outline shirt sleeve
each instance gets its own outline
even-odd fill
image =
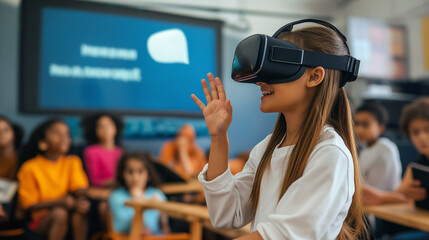
[[[116,231],[123,232],[125,233],[128,232],[131,226],[132,221],[134,214],[134,213],[133,209],[123,204],[129,199],[126,195],[121,193],[120,190],[116,190],[111,193],[111,194],[108,201],[109,208],[112,214],[113,220],[113,224]]]
[[[332,236],[337,236],[339,232],[333,233],[331,228],[334,224],[339,231],[350,207],[354,190],[354,179],[353,164],[349,153],[349,159],[346,154],[337,146],[333,145],[327,145],[314,150],[310,157],[306,168],[302,177],[295,181],[289,188],[280,200],[276,208],[274,213],[269,215],[269,221],[258,224],[257,230],[263,239],[325,239],[327,235]]]
[[[38,203],[41,201],[40,196],[38,189],[37,182],[31,170],[25,165],[24,165],[18,173],[19,186],[18,191],[19,199],[21,206],[25,209],[27,209],[33,205]]]
[[[93,150],[95,149],[86,148],[83,153],[83,156],[88,174],[89,179],[91,183],[91,185],[98,186],[102,186],[103,182],[102,183],[103,176],[101,170],[102,170],[98,165],[98,161],[96,151]]]
[[[253,216],[250,204],[249,199],[253,184],[253,181],[259,160],[260,151],[264,151],[265,147],[263,143],[267,142],[268,137],[253,149],[247,162],[243,169],[243,171],[233,176],[228,165],[228,169],[218,177],[210,181],[206,181],[206,174],[208,167],[207,163],[198,177],[203,186],[211,222],[214,227],[220,229],[242,228],[252,220]]]
[[[69,190],[72,192],[77,190],[80,189],[88,188],[89,183],[86,174],[83,169],[82,163],[80,158],[76,156],[70,156],[70,161],[72,161],[71,166],[70,182],[69,186]]]

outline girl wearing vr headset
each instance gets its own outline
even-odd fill
[[[220,79],[208,73],[208,82],[203,79],[202,84],[207,104],[202,103],[195,95],[191,96],[203,113],[211,138],[209,162],[200,174],[199,179],[204,187],[208,207],[213,225],[218,228],[240,228],[252,221],[251,233],[238,239],[355,239],[367,230],[363,218],[360,189],[358,161],[353,129],[351,110],[342,81],[346,70],[334,70],[326,66],[323,56],[332,57],[349,57],[348,49],[342,34],[334,27],[328,23],[315,20],[304,20],[293,24],[305,21],[316,22],[328,27],[317,26],[300,29],[292,32],[292,27],[280,29],[273,40],[266,36],[265,41],[276,41],[281,40],[296,49],[302,49],[302,56],[315,53],[320,65],[305,64],[306,59],[300,59],[300,65],[304,70],[296,72],[284,80],[269,81],[269,77],[253,80],[261,89],[262,95],[260,108],[263,113],[278,112],[279,116],[271,134],[254,147],[242,172],[232,176],[228,164],[228,152],[229,146],[227,132],[232,119],[232,107],[226,95]],[[283,63],[286,68],[289,63]],[[266,68],[268,63],[264,62]]]

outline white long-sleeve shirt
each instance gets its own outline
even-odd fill
[[[378,139],[376,143],[370,147],[366,147],[361,151],[359,160],[360,170],[364,183],[380,190],[389,191],[394,191],[401,183],[402,168],[400,158],[399,151],[395,143],[386,138],[383,137]]]
[[[274,150],[270,164],[262,179],[258,206],[255,217],[253,219],[249,200],[254,178],[257,168],[271,135],[267,136],[264,140],[254,147],[242,172],[233,176],[228,168],[225,172],[212,181],[206,181],[206,173],[208,165],[207,164],[199,175],[199,180],[203,185],[211,221],[214,227],[223,229],[240,228],[252,221],[251,231],[257,230],[263,239],[287,239],[291,240],[306,239],[335,239],[339,232],[350,207],[354,190],[354,174],[352,157],[343,140],[332,127],[326,126],[321,134],[317,144],[311,154],[302,177],[293,183],[279,201],[279,194],[284,175],[293,146],[281,147]]]

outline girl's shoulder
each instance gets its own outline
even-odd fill
[[[154,187],[147,187],[147,189],[145,191],[145,198],[159,197],[161,200],[165,200],[167,199],[164,193],[160,190]]]
[[[77,155],[71,154],[69,155],[65,155],[63,158],[63,159],[71,161],[77,161],[81,162],[81,158]]]
[[[273,134],[270,134],[268,135],[253,148],[251,152],[256,152],[256,151],[258,152],[263,151],[261,152],[265,151],[266,148],[269,142],[272,135]]]
[[[117,153],[118,153],[122,155],[125,151],[122,147],[119,146],[115,146],[114,150],[116,154]]]
[[[346,156],[348,158],[352,159],[352,157],[350,151],[346,145],[342,137],[337,133],[333,127],[329,126],[325,126],[322,131],[322,132],[319,137],[318,141],[313,151],[314,152],[322,149],[332,151],[338,151],[343,152]]]
[[[251,151],[248,159],[246,163],[246,165],[248,165],[256,169],[266,149],[272,135],[273,134],[269,134],[261,141],[256,145],[255,145]]]
[[[40,166],[39,162],[44,160],[42,158],[42,157],[38,155],[38,156],[35,157],[24,161],[24,162],[21,166],[19,170],[20,173],[27,172],[29,172]]]
[[[67,166],[71,168],[78,169],[82,169],[83,171],[83,166],[82,160],[79,156],[75,155],[66,155],[62,157],[57,161],[61,161],[60,165]]]
[[[378,147],[384,150],[386,150],[388,151],[393,149],[396,150],[398,149],[397,145],[392,141],[389,139],[385,137],[380,137],[382,138],[379,138],[376,144],[378,145]]]
[[[112,191],[109,196],[109,200],[111,201],[112,199],[123,198],[131,198],[131,197],[128,191],[123,187],[118,187],[120,188],[117,188],[113,190]]]
[[[86,147],[85,146],[84,152],[89,153],[98,151],[102,150],[102,147],[98,144],[94,144],[90,145]]]

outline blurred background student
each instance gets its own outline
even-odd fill
[[[0,177],[11,180],[16,180],[16,174],[18,169],[19,161],[19,157],[20,149],[24,133],[22,128],[17,124],[12,122],[7,118],[3,116],[0,116],[0,166],[1,164],[0,173]]]
[[[196,134],[194,128],[190,125],[186,124],[181,127],[178,131],[174,139],[165,143],[162,147],[160,153],[160,161],[164,164],[169,167],[185,180],[189,180],[189,179],[197,176],[207,162],[205,155],[202,149],[197,145],[196,140]]]
[[[116,232],[129,233],[134,215],[134,209],[123,204],[128,200],[133,199],[152,199],[160,201],[167,201],[166,197],[161,191],[157,189],[160,183],[160,179],[151,163],[154,159],[151,154],[145,153],[130,153],[124,155],[118,163],[116,180],[120,186],[112,192],[109,198],[109,206],[113,219],[113,227]],[[156,210],[144,210],[143,219],[144,226],[142,226],[142,235],[155,235],[163,233],[169,233],[168,218]]]
[[[20,149],[24,133],[21,127],[17,124],[12,122],[4,116],[0,116],[0,180],[5,180],[16,181],[16,175],[18,170]],[[22,216],[18,216],[19,214],[19,210],[17,213],[16,204],[17,199],[15,194],[11,201],[6,203],[0,203],[0,230],[14,229],[21,226],[21,221]]]
[[[91,186],[100,187],[112,187],[115,181],[116,166],[123,153],[123,150],[120,146],[120,141],[122,136],[123,124],[122,119],[112,114],[106,113],[100,113],[88,116],[82,119],[81,126],[83,127],[85,139],[88,145],[83,152],[83,156]]]
[[[402,132],[408,136],[420,155],[415,161],[417,163],[429,167],[429,97],[421,98],[403,108],[400,125]],[[400,186],[396,191],[403,194],[409,198],[417,201],[425,199],[428,197],[428,193],[425,189],[421,187],[421,182],[418,180],[413,178],[411,168],[412,167],[408,166],[405,173],[404,178]],[[429,239],[429,233],[421,231],[412,231],[398,234],[390,239],[395,240],[412,240]]]
[[[401,130],[410,140],[420,155],[415,162],[429,167],[429,98],[421,98],[405,106],[402,111],[400,123]],[[417,200],[418,201],[427,198],[428,194],[425,189],[421,187],[421,182],[413,178],[411,169],[408,165],[401,183],[394,191],[383,191],[368,187],[364,187],[364,202],[368,205],[374,205],[392,203],[398,203]],[[397,225],[393,225],[385,221],[379,221],[375,233],[376,236],[385,235],[390,235],[387,239],[402,240],[412,240],[429,239],[428,233],[414,230]]]
[[[83,129],[85,139],[88,146],[84,149],[83,154],[84,161],[91,187],[110,189],[115,185],[116,166],[124,151],[120,145],[121,137],[122,139],[123,123],[122,118],[109,113],[97,113],[84,117],[81,122],[81,125]],[[92,195],[97,199],[93,201],[93,203],[97,209],[100,221],[100,228],[105,229],[106,227],[105,222],[108,205],[103,192],[95,192],[100,194]]]
[[[402,172],[399,151],[395,143],[382,135],[385,130],[388,119],[388,112],[383,106],[375,102],[367,102],[357,109],[354,117],[356,133],[362,148],[359,155],[359,165],[364,189],[363,193],[365,198],[365,194],[371,194],[368,189],[372,188],[383,191],[393,191],[400,185]],[[385,232],[389,232],[388,228],[396,228],[396,226],[391,226],[387,223],[377,219],[373,215],[368,215],[368,220],[374,232],[374,236],[381,236]]]
[[[18,178],[20,183],[18,192],[20,204],[31,215],[31,219],[28,225],[29,229],[45,237],[50,240],[56,240],[65,239],[67,232],[70,230],[73,239],[81,240],[86,238],[87,230],[87,220],[86,215],[89,209],[90,204],[85,195],[88,185],[88,181],[79,157],[67,154],[70,148],[71,142],[69,128],[61,119],[50,119],[40,124],[32,133],[25,148],[24,156],[27,159],[22,166],[18,173]],[[70,223],[71,229],[68,228]]]
[[[425,166],[429,166],[429,97],[423,97],[405,106],[402,111],[400,123],[400,127],[402,131],[411,141],[413,145],[419,153],[420,155],[414,162]],[[419,180],[413,178],[411,167],[408,166],[405,172],[402,182],[396,191],[396,192],[404,195],[409,199],[416,201],[426,199],[428,196],[426,189],[422,188]],[[412,230],[400,233],[393,236],[389,239],[396,240],[416,240],[429,239],[429,233],[421,231]]]
[[[402,171],[398,147],[397,147],[395,143],[382,135],[385,130],[388,119],[388,112],[383,106],[375,102],[368,102],[358,108],[355,114],[355,124],[357,137],[362,146],[359,156],[359,161],[360,171],[363,179],[363,183],[380,190],[393,191],[400,185]]]
[[[415,161],[417,163],[425,166],[429,166],[429,97],[421,98],[410,104],[405,106],[402,112],[400,125],[401,129],[406,136],[408,136],[414,146],[420,155]],[[414,200],[422,200],[428,197],[428,194],[425,189],[420,186],[421,184],[419,180],[413,178],[411,167],[408,165],[403,180],[397,191]]]

